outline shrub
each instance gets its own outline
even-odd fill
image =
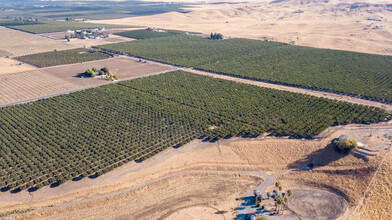
[[[358,149],[358,144],[356,140],[357,139],[344,137],[338,140],[334,141],[334,145],[339,152],[346,153],[351,153]]]

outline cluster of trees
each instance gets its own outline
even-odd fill
[[[276,182],[275,185],[276,189],[271,193],[272,192],[268,192],[264,195],[258,190],[254,190],[254,202],[256,206],[261,207],[262,210],[266,209],[264,208],[266,207],[262,204],[265,204],[264,200],[268,200],[273,199],[274,203],[275,210],[273,210],[275,214],[279,214],[280,212],[288,209],[288,206],[289,198],[293,195],[292,190],[287,190],[286,193],[283,189],[283,188],[279,182]]]
[[[84,72],[83,76],[88,77],[92,77],[101,76],[106,78],[107,79],[114,80],[118,80],[118,77],[115,75],[110,73],[108,67],[102,67],[102,68],[98,70],[97,68],[93,67],[88,69]]]
[[[330,50],[296,46],[273,42],[264,42],[256,40],[238,39],[232,39],[221,41],[214,41],[195,36],[186,36],[177,35],[165,37],[154,38],[137,41],[99,46],[105,49],[126,53],[167,63],[197,68],[222,74],[252,79],[298,86],[308,88],[339,92],[385,102],[392,102],[392,57],[351,52]],[[222,37],[218,34],[211,34],[211,37]]]
[[[33,65],[39,67],[44,67],[60,65],[78,63],[109,58],[112,56],[101,52],[97,50],[89,49],[70,49],[72,50],[67,50],[46,52],[16,57],[16,59]]]
[[[335,147],[339,152],[346,153],[351,153],[357,150],[358,148],[358,144],[357,140],[353,138],[343,137],[338,140],[335,140],[333,143]]]
[[[211,33],[209,39],[221,39],[219,40],[223,39],[223,35],[219,33]]]
[[[33,105],[25,104],[0,108],[0,188],[13,190],[18,189],[34,189],[53,184],[60,184],[68,180],[93,175],[101,175],[131,160],[144,160],[171,146],[181,146],[198,137],[213,139],[236,135],[257,136],[269,130],[282,135],[289,134],[301,136],[308,136],[319,133],[328,126],[351,120],[361,122],[384,120],[388,115],[377,109],[308,96],[252,86],[179,71],[127,81],[37,101]],[[208,129],[212,125],[222,125],[213,130]]]

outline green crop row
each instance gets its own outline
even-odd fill
[[[329,126],[350,123],[380,122],[387,119],[391,116],[379,109],[320,98],[259,87],[227,81],[180,71],[121,82],[59,96],[30,103],[0,108],[0,188],[15,192],[25,189],[34,190],[47,185],[55,186],[71,179],[78,179],[93,175],[101,175],[132,160],[144,160],[172,146],[180,146],[196,138],[201,137],[217,140],[224,137],[239,136],[257,136],[265,132],[269,132],[279,135],[291,135],[299,137],[307,137],[318,134]]]
[[[85,49],[70,49],[72,50],[53,51],[34,54],[17,57],[15,59],[28,63],[38,67],[44,67],[60,65],[78,63],[90,61],[104,59],[112,56],[95,50]]]
[[[177,36],[172,36],[148,39],[122,43],[99,46],[103,49],[120,52],[172,64],[197,68],[227,75],[264,81],[338,92],[385,102],[392,102],[392,56],[373,55],[361,53],[304,47],[272,42],[264,42],[255,40],[241,39],[214,40],[193,36]]]

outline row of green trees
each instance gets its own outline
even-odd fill
[[[33,65],[39,67],[44,67],[61,65],[85,62],[89,61],[105,59],[112,56],[101,52],[97,50],[89,49],[72,49],[70,50],[66,50],[46,52],[16,57],[16,59]]]
[[[15,189],[38,188],[51,184],[59,184],[71,179],[94,175],[101,175],[131,160],[144,160],[171,146],[181,146],[201,136],[213,140],[233,136],[257,136],[267,131],[280,135],[291,135],[305,137],[317,134],[329,126],[347,121],[356,122],[382,121],[390,116],[379,109],[345,103],[303,95],[252,86],[179,71],[127,81],[37,101],[32,104],[25,104],[0,108],[0,183],[0,187]],[[212,125],[221,125],[213,130],[208,129]]]
[[[392,102],[392,57],[351,52],[321,49],[289,45],[280,43],[243,39],[230,39],[222,41],[209,40],[201,37],[176,35],[172,36],[155,38],[100,46],[101,48],[173,64],[197,68],[227,75],[303,87],[308,88],[334,91],[386,102]],[[212,33],[210,37],[221,39],[221,35]]]

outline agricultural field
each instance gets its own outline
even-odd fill
[[[78,75],[85,72],[88,68],[95,68],[99,69],[104,67],[108,67],[110,73],[117,76],[119,80],[130,79],[151,75],[160,73],[172,70],[172,68],[170,67],[157,64],[140,62],[130,59],[126,57],[115,57],[107,59],[91,61],[82,63],[78,63],[67,65],[49,67],[41,69],[55,77],[60,78],[65,81],[71,83],[79,88],[103,84],[108,82],[108,80],[103,78],[85,78],[81,79]]]
[[[20,56],[37,53],[58,50],[63,50],[76,48],[75,46],[67,45],[59,41],[49,39],[32,34],[26,33],[20,31],[9,29],[4,27],[0,27],[0,34],[1,38],[0,45],[0,50],[6,52],[6,56]]]
[[[20,30],[31,33],[38,34],[44,33],[57,32],[71,30],[83,29],[94,28],[103,28],[101,27],[110,28],[122,28],[131,27],[133,26],[119,25],[101,24],[97,24],[82,22],[77,22],[55,21],[46,21],[36,24],[27,25],[23,25],[7,26],[10,28]]]
[[[17,57],[15,59],[31,64],[38,67],[44,67],[62,65],[67,64],[87,62],[88,61],[106,59],[112,56],[107,54],[100,52],[96,50],[86,49],[73,49],[71,50],[55,51],[39,53]]]
[[[40,22],[28,22],[18,21],[6,19],[0,19],[0,26],[8,27],[9,26],[14,26],[25,25],[29,25],[40,24]]]
[[[176,36],[161,37],[122,43],[99,46],[99,48],[120,52],[142,57],[182,66],[191,66],[193,67],[223,60],[243,54],[253,53],[259,50],[264,50],[269,47],[279,47],[284,45],[280,43],[270,43],[261,41],[242,39],[218,40],[211,40],[195,36],[190,36],[174,35]]]
[[[183,145],[199,137],[214,140],[232,136],[257,136],[267,131],[279,135],[291,135],[299,137],[307,137],[318,134],[329,126],[347,123],[377,122],[389,119],[389,115],[379,109],[356,105],[308,96],[252,86],[179,71],[122,82],[76,92],[30,103],[2,108],[0,116],[0,152],[4,155],[0,160],[0,183],[3,191],[17,192],[24,189],[33,191],[46,185],[56,186],[70,179],[99,176],[130,161],[146,159],[169,147]]]
[[[0,57],[8,57],[12,55],[12,54],[6,51],[0,49]]]
[[[0,105],[28,99],[52,94],[65,91],[72,90],[77,88],[76,86],[50,74],[45,71],[40,69],[36,70],[13,73],[5,74],[0,74]]]
[[[139,62],[123,57],[116,57],[105,59],[73,64],[64,65],[41,68],[37,70],[8,74],[0,74],[0,105],[21,101],[54,94],[62,93],[67,91],[105,84],[111,82],[103,78],[82,78],[77,76],[86,71],[86,69],[94,67],[98,69],[104,67],[108,67],[110,72],[118,77],[120,80],[136,78],[159,73],[170,70],[170,67],[149,63]],[[27,64],[18,67],[31,66]]]
[[[0,57],[0,68],[1,70],[0,75],[12,73],[22,72],[25,71],[29,71],[37,69],[37,68],[31,65],[17,61],[18,60],[8,58]]]
[[[15,2],[10,0],[3,0],[0,3],[0,8],[12,9],[10,10],[1,11],[0,18],[27,16],[37,18],[41,20],[63,20],[67,18],[76,19],[91,19],[95,20],[120,18],[136,16],[142,16],[173,12],[179,12],[184,13],[188,11],[183,9],[188,4],[180,3],[172,3],[160,2],[154,3],[150,2],[147,4],[146,2],[133,0],[127,1],[81,1],[80,5],[67,1],[57,1],[55,7],[51,2],[41,1],[23,1],[23,3],[15,4]]]
[[[197,68],[227,75],[264,81],[298,86],[308,88],[334,91],[386,102],[392,102],[392,57],[351,52],[330,50],[295,46],[279,43],[242,39],[212,40],[194,36],[169,36],[116,44],[102,45],[101,48],[173,64]]]
[[[117,33],[115,34],[124,37],[126,37],[136,39],[145,39],[159,37],[164,37],[173,35],[177,35],[181,34],[184,35],[185,33],[186,32],[178,31],[167,30],[167,32],[161,32],[143,29],[144,30],[135,30]]]

